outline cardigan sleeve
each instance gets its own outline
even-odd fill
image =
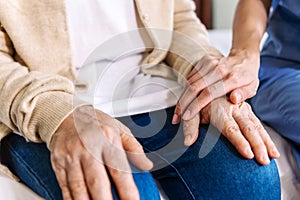
[[[15,53],[13,43],[6,32],[4,27],[0,26],[0,106],[1,110],[0,115],[0,121],[3,127],[9,128],[10,130],[23,136],[28,140],[37,142],[44,141],[48,146],[52,136],[65,117],[73,111],[72,100],[74,88],[73,82],[66,78],[58,75],[47,74],[35,71],[29,71],[25,64],[22,64],[14,59]]]
[[[208,35],[207,31],[205,27],[200,21],[196,15],[195,10],[195,3],[191,0],[175,0],[174,7],[174,31],[171,46],[166,58],[166,62],[176,70],[182,77],[178,76],[180,83],[182,80],[181,79],[187,76],[191,69],[204,55],[221,56],[220,52],[209,44]]]

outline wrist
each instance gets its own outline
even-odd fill
[[[260,56],[260,49],[258,48],[231,48],[229,55],[230,56],[240,56],[253,60],[259,60]]]

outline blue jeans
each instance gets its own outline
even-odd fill
[[[171,120],[174,108],[169,109],[157,111],[149,113],[120,118],[119,120],[129,127],[143,146],[149,157],[154,161],[155,165],[152,174],[161,185],[168,197],[172,200],[209,199],[280,199],[280,183],[277,168],[273,159],[269,166],[261,166],[254,160],[248,160],[243,158],[236,150],[227,139],[221,136],[214,147],[206,157],[202,158],[199,157],[199,150],[206,135],[211,133],[207,132],[208,126],[202,126],[199,130],[199,137],[194,145],[188,148],[183,145],[182,125],[172,125]],[[57,199],[60,197],[60,191],[49,161],[49,152],[44,144],[39,144],[27,143],[22,139],[15,135],[9,135],[2,142],[2,161],[10,167],[21,179],[24,182],[40,194],[45,196],[45,193],[49,193]],[[144,199],[154,199],[157,195],[155,187],[153,189],[153,181],[148,173],[134,174],[135,180],[141,194]],[[216,131],[213,127],[210,131]]]
[[[283,136],[288,139],[292,146],[294,155],[300,169],[300,99],[299,95],[300,91],[300,63],[269,57],[261,57],[261,66],[259,75],[260,81],[260,86],[255,97],[254,97],[249,101],[254,111],[259,118]]]

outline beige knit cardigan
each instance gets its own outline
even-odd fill
[[[72,60],[69,34],[66,17],[65,0],[0,0],[0,110],[0,139],[12,132],[18,133],[30,141],[39,142],[46,142],[48,146],[52,136],[63,120],[74,109],[73,102],[73,94],[77,84],[75,80],[76,76]],[[150,37],[155,46],[144,60],[141,69],[143,73],[162,76],[169,78],[175,75],[164,68],[160,68],[157,64],[163,62],[185,76],[196,62],[205,54],[218,55],[217,51],[208,44],[207,32],[194,13],[195,6],[192,0],[135,0],[138,15],[143,25],[147,30]],[[175,37],[171,33],[168,38],[161,39],[158,33],[160,29],[179,32],[184,37]],[[184,55],[185,59],[178,55]]]

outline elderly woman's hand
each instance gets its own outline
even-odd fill
[[[50,146],[52,165],[62,191],[63,199],[113,199],[111,189],[110,176],[114,183],[121,199],[139,199],[139,193],[133,179],[128,159],[137,167],[143,170],[150,170],[153,164],[146,156],[141,145],[138,142],[127,127],[117,120],[104,113],[89,106],[83,106],[78,108],[69,116],[62,123],[52,138]]]
[[[233,104],[225,98],[218,98],[211,103],[201,111],[201,123],[207,123],[210,121],[236,148],[240,154],[246,158],[250,159],[255,157],[260,164],[266,165],[270,163],[269,157],[274,158],[279,158],[279,152],[268,134],[257,117],[253,113],[249,104],[245,102],[238,104]],[[192,145],[196,140],[198,136],[198,130],[200,119],[199,113],[194,118],[188,121],[184,121],[184,129],[185,139],[184,143],[188,146]]]

